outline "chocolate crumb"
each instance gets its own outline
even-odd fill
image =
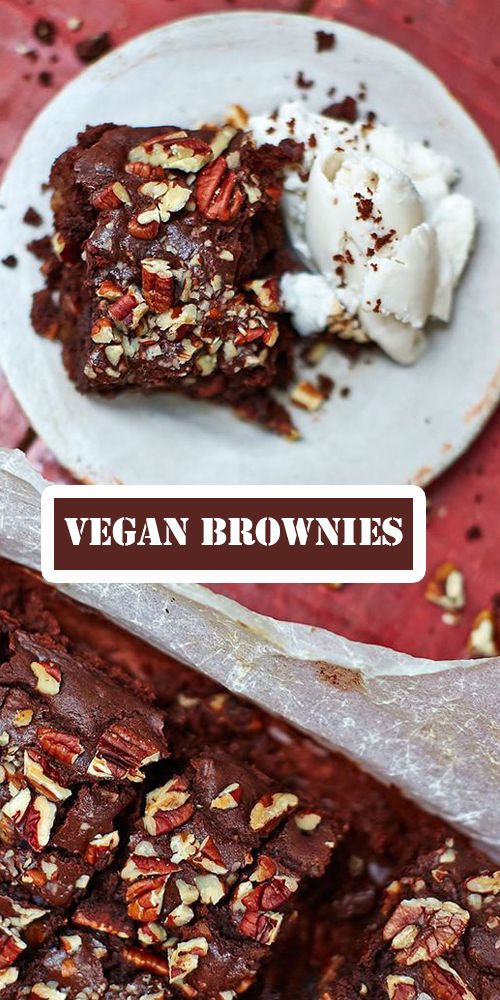
[[[43,18],[39,18],[34,24],[33,31],[34,36],[42,43],[48,45],[53,45],[57,32],[57,28],[53,22]]]
[[[352,96],[347,96],[342,101],[333,103],[329,105],[322,110],[322,114],[328,117],[339,120],[345,121],[351,124],[355,123],[358,118],[358,109],[356,100]]]
[[[39,83],[43,86],[51,86],[53,82],[53,78],[52,74],[48,71],[43,71],[38,74],[38,79]]]
[[[314,81],[306,78],[302,70],[300,70],[297,74],[295,82],[297,87],[301,89],[311,89],[314,85]]]
[[[327,32],[319,29],[315,34],[316,40],[316,51],[319,53],[326,51],[330,51],[335,47],[336,41],[336,37],[334,33]]]
[[[466,534],[466,538],[469,540],[479,540],[482,536],[482,531],[479,525],[472,525],[467,529]]]
[[[351,390],[348,386],[344,387],[340,390],[340,395],[342,398],[346,398],[350,396]]]
[[[328,376],[320,373],[317,377],[317,383],[318,389],[325,400],[330,398],[334,389],[335,385],[334,381]]]
[[[78,42],[75,46],[75,52],[78,58],[83,62],[87,64],[92,63],[110,51],[112,44],[110,36],[108,32],[103,32],[101,34],[84,39]]]
[[[18,266],[18,261],[17,257],[13,254],[9,254],[9,255],[2,259],[2,264],[8,268],[13,269]]]
[[[30,206],[26,211],[23,217],[23,222],[31,226],[40,226],[43,220],[41,216],[38,211],[34,208]]]

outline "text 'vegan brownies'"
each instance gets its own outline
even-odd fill
[[[278,317],[278,284],[266,271],[268,256],[284,243],[279,211],[285,148],[266,146],[257,149],[249,134],[229,126],[209,126],[193,131],[174,128],[133,128],[104,125],[87,129],[75,145],[56,160],[51,175],[55,229],[53,245],[62,267],[48,266],[49,283],[57,301],[45,291],[36,294],[32,316],[36,330],[62,339],[66,368],[81,392],[114,392],[127,387],[184,391],[197,396],[221,396],[233,402],[272,385],[277,378],[281,352],[287,353],[288,336],[285,321]]]

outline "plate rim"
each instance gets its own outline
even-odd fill
[[[494,146],[462,102],[436,72],[428,67],[415,56],[394,42],[375,32],[370,32],[338,20],[315,15],[309,12],[254,9],[215,11],[178,17],[137,34],[118,45],[101,59],[79,72],[64,84],[46,103],[32,120],[7,164],[0,186],[1,199],[32,132],[38,127],[45,116],[50,117],[54,106],[68,89],[89,79],[102,77],[102,70],[118,61],[124,53],[135,48],[139,40],[148,39],[154,43],[155,36],[162,36],[179,28],[230,20],[267,20],[274,23],[304,20],[322,27],[328,27],[332,33],[341,32],[352,38],[373,39],[393,51],[395,59],[408,64],[444,96],[467,121],[468,127],[473,130],[500,179],[500,162]],[[500,402],[500,366],[490,373],[481,401],[475,406],[476,411],[465,424],[459,445],[451,447],[448,452],[443,451],[434,467],[419,469],[408,481],[425,487],[431,484],[450,468],[465,454],[493,416]],[[71,460],[57,454],[57,449],[49,445],[60,462],[80,481],[99,482],[87,459],[87,464],[74,455]],[[35,432],[40,434],[30,416],[31,406],[29,393],[21,401],[10,378],[9,363],[5,364],[5,351],[0,337],[0,365],[9,385]]]

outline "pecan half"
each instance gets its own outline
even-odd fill
[[[418,962],[425,962],[435,959],[456,947],[468,924],[470,917],[469,913],[451,901],[442,901],[431,897],[402,900],[384,927],[383,936],[396,953],[397,962],[411,967]]]
[[[279,933],[283,919],[283,914],[271,912],[263,913],[247,910],[242,919],[239,925],[240,933],[244,936],[249,937],[263,945],[270,946],[274,943]]]
[[[145,301],[152,311],[158,313],[163,313],[173,305],[174,299],[174,276],[166,260],[154,258],[146,258],[141,261],[141,270],[142,290]]]
[[[98,742],[96,754],[89,766],[88,773],[97,777],[126,779],[133,782],[140,782],[144,780],[144,773],[138,768],[159,760],[160,752],[156,744],[151,740],[142,736],[135,730],[123,723],[116,722],[111,725],[101,736]]]
[[[57,730],[49,726],[40,726],[37,730],[37,739],[45,753],[62,763],[71,765],[75,763],[79,756],[84,752],[84,748],[77,737]]]
[[[197,178],[195,186],[195,198],[197,206],[201,213],[210,219],[228,222],[238,214],[243,206],[245,197],[239,185],[236,173],[228,168],[226,157],[221,156],[201,171]]]

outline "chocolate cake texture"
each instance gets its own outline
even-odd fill
[[[496,1000],[500,995],[499,876],[491,862],[448,825],[287,725],[60,595],[26,571],[2,561],[0,571],[2,639],[0,681],[0,994],[7,1000],[166,1000],[179,997],[197,1000],[358,1000]]]

